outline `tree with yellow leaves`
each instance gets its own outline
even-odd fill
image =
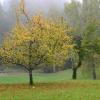
[[[6,37],[8,38],[5,38],[2,48],[0,50],[0,55],[3,61],[7,63],[10,63],[20,65],[25,68],[29,73],[29,84],[32,85],[33,85],[32,71],[40,64],[43,63],[51,65],[52,65],[54,69],[56,65],[59,66],[63,65],[65,61],[69,56],[70,55],[70,51],[73,49],[72,38],[68,33],[72,30],[71,29],[67,24],[62,21],[58,21],[54,22],[43,17],[39,15],[38,16],[34,16],[30,18],[27,15],[28,20],[26,24],[22,24],[18,19],[15,26],[12,30],[9,36]],[[26,17],[26,14],[25,15]]]

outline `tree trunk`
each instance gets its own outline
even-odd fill
[[[54,64],[53,66],[53,72],[55,73],[56,72],[56,68]]]
[[[93,63],[93,68],[92,72],[93,76],[93,79],[96,80],[96,71],[94,61]]]
[[[76,80],[77,78],[77,68],[73,68],[73,72],[72,79]]]
[[[73,62],[73,72],[72,79],[76,80],[77,78],[77,69],[81,67],[82,63],[81,52],[80,48],[81,48],[80,46],[78,54],[79,59],[78,64],[76,67],[74,64],[74,60],[72,60]]]
[[[77,70],[78,70],[78,68],[80,68],[82,63],[80,56],[79,56],[79,61],[77,66],[74,66],[74,64],[73,64],[73,75],[72,75],[72,79],[76,80],[77,79]],[[74,62],[73,63],[74,63]]]
[[[29,84],[32,85],[33,85],[33,81],[32,70],[32,46],[33,42],[31,41],[29,41]]]
[[[90,57],[91,62],[90,62],[92,66],[92,74],[93,80],[96,80],[96,70],[94,60],[93,53]]]
[[[33,85],[33,81],[32,70],[29,70],[29,85]]]

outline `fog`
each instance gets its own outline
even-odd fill
[[[47,14],[51,11],[52,14],[52,10],[53,11],[58,13],[58,15],[62,13],[63,13],[64,3],[70,1],[68,0],[25,0],[25,4],[27,11],[28,13],[29,11],[29,14],[33,15],[37,13],[41,13],[45,15],[49,15],[51,14]],[[0,41],[2,36],[3,38],[4,33],[9,32],[15,23],[15,9],[17,8],[19,0],[0,0],[0,16],[1,14],[0,19]]]
[[[79,14],[78,14],[80,11],[80,9],[81,8],[76,9],[78,8],[75,6],[77,6],[81,7],[79,5],[73,6],[72,6],[73,8],[70,8],[73,9],[73,10],[71,13],[69,8],[68,10],[70,11],[67,12],[66,13],[67,13],[66,15],[64,10],[65,10],[64,6],[65,2],[67,4],[71,3],[71,1],[75,1],[75,2],[79,1],[81,5],[83,0],[25,0],[25,6],[27,11],[30,16],[40,13],[44,15],[45,16],[53,17],[60,16],[66,16],[68,19],[68,16],[67,15],[69,15],[69,19],[68,20],[73,23],[74,23],[73,25],[75,26],[74,24],[75,24],[79,21]],[[9,32],[12,28],[12,26],[13,28],[16,20],[15,11],[15,10],[18,6],[18,4],[20,0],[0,0],[0,40],[1,42],[2,38],[6,32]],[[96,0],[84,0],[84,2],[90,1],[94,2],[94,3],[91,3],[95,5],[92,5],[90,6],[93,8],[93,12],[91,9],[90,7],[90,12],[93,13],[95,10],[96,12],[94,14],[99,14],[100,9],[99,11],[98,6],[99,5],[95,4],[95,1]],[[89,12],[86,12],[88,8],[87,8],[86,8],[83,13],[85,12],[87,13]],[[74,10],[74,7],[76,7],[75,9],[77,10]],[[74,19],[75,17],[76,15],[76,19]],[[83,19],[83,14],[82,17]],[[88,5],[86,6],[88,7]],[[79,11],[78,13],[77,11],[78,11]],[[90,14],[92,15],[94,15],[92,14]],[[84,18],[86,18],[85,16]],[[97,0],[96,1],[97,3]]]

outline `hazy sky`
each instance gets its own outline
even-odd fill
[[[25,0],[26,4],[26,8],[27,6],[29,10],[33,10],[32,9],[35,11],[38,11],[39,13],[39,11],[43,13],[44,11],[44,13],[47,12],[48,12],[48,11],[51,7],[55,7],[55,5],[57,9],[57,7],[60,8],[61,11],[64,7],[64,3],[66,2],[70,2],[72,0]],[[10,7],[10,1],[14,1],[12,0],[0,0],[0,2],[2,6],[5,11],[8,11]],[[76,0],[81,2],[83,1],[81,0]],[[19,0],[14,0],[17,1],[21,1]],[[14,5],[15,7],[15,4]],[[35,9],[33,9],[33,8],[34,8]]]
[[[3,4],[4,0],[0,0],[0,3]]]
[[[0,0],[0,2],[2,5],[6,3],[7,1],[11,1],[9,0]],[[63,3],[66,2],[70,2],[70,0],[56,0],[57,2],[60,1]],[[55,1],[53,0],[42,0],[42,1],[44,3],[48,2],[49,1]],[[83,1],[81,0],[77,0],[81,2]],[[37,2],[41,1],[41,0],[36,0],[39,1]],[[30,1],[32,0],[27,0]]]

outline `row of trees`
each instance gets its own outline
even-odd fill
[[[96,73],[95,60],[100,54],[100,26],[100,21],[99,17],[100,15],[96,13],[95,13],[95,17],[91,15],[94,14],[94,8],[98,10],[98,4],[99,2],[95,0],[95,2],[91,0],[83,0],[83,4],[80,3],[75,0],[68,4],[65,4],[65,12],[67,17],[64,21],[64,17],[57,18],[53,20],[53,18],[51,19],[44,17],[40,15],[29,17],[29,15],[26,11],[25,9],[24,0],[21,0],[20,5],[17,10],[16,13],[16,24],[15,26],[10,33],[6,36],[2,45],[0,49],[0,57],[3,63],[10,63],[22,66],[24,68],[29,72],[30,84],[31,85],[33,84],[32,71],[35,69],[44,65],[47,66],[52,66],[53,69],[55,73],[55,70],[56,66],[60,67],[64,65],[65,61],[69,59],[69,58],[72,60],[73,64],[72,68],[73,72],[72,78],[75,79],[77,78],[77,70],[82,66],[84,62],[88,61],[88,63],[92,63],[91,64],[93,79],[96,79]],[[23,23],[20,19],[22,15],[24,15],[26,19]],[[85,12],[88,11],[85,9],[89,6],[90,7],[89,12]],[[93,3],[96,5],[95,6],[91,4]],[[66,20],[67,20],[69,24],[66,23]],[[91,13],[92,9],[93,7],[93,13],[92,11]],[[86,6],[85,8],[83,7]]]
[[[73,75],[73,78],[76,79],[76,74],[78,67],[79,69],[82,64],[84,60],[85,63],[88,63],[87,69],[87,71],[89,66],[92,69],[92,74],[94,79],[96,79],[96,59],[99,58],[100,50],[100,1],[98,0],[84,0],[82,1],[84,2],[80,3],[75,0],[72,0],[72,2],[68,4],[67,2],[64,7],[65,7],[65,13],[67,17],[66,18],[66,19],[74,29],[73,36],[76,38],[74,39],[77,45],[76,49],[78,50],[77,54],[78,54],[77,56],[79,60],[77,65],[79,65],[75,67],[74,65],[73,69],[74,71]]]

